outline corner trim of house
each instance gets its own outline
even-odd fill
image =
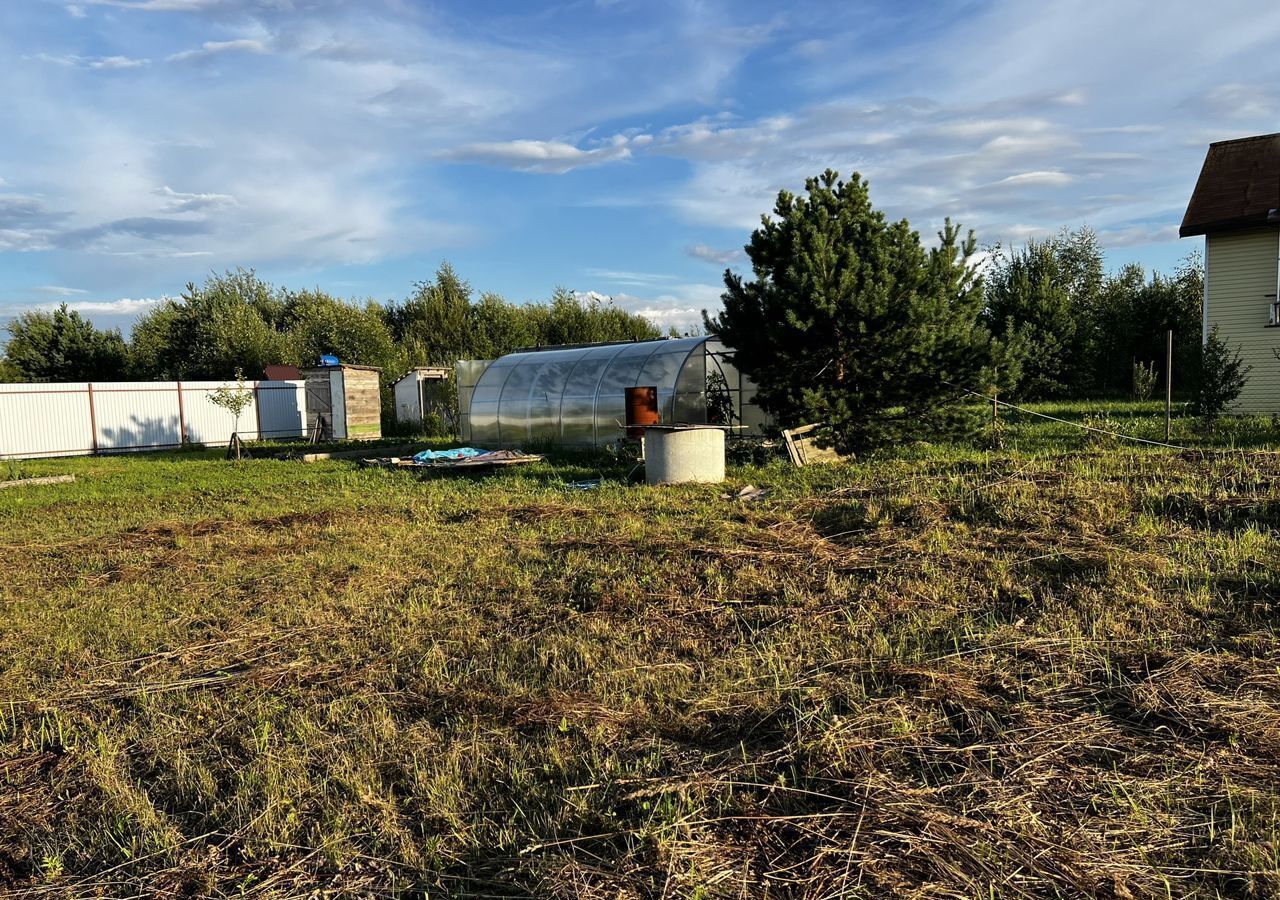
[[[1206,233],[1204,237],[1204,254],[1203,258],[1204,266],[1202,292],[1202,346],[1207,344],[1210,329],[1209,306],[1209,237]],[[1280,250],[1280,244],[1277,249]]]

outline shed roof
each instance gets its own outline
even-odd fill
[[[421,376],[427,380],[432,380],[437,379],[442,380],[447,379],[452,370],[451,367],[433,366],[417,366],[411,368],[397,379],[397,383],[406,379],[413,377]]]
[[[1211,232],[1280,224],[1280,132],[1219,142],[1211,144],[1179,231],[1181,237],[1206,234]]]

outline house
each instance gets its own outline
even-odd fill
[[[1280,349],[1280,304],[1277,294],[1280,283],[1280,133],[1217,142],[1211,144],[1179,231],[1181,237],[1204,236],[1205,292],[1203,307],[1203,331],[1206,338],[1213,325],[1252,370],[1234,411],[1244,413],[1280,413],[1280,363],[1273,351]]]

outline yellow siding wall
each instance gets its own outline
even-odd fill
[[[1280,413],[1280,364],[1271,351],[1280,348],[1280,328],[1268,328],[1271,298],[1264,296],[1277,292],[1277,260],[1280,255],[1280,229],[1267,228],[1207,236],[1206,245],[1208,300],[1208,322],[1219,326],[1220,333],[1253,370],[1234,411],[1244,413]]]

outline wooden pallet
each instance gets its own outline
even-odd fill
[[[782,434],[790,461],[795,465],[801,467],[818,463],[840,462],[850,458],[840,454],[833,448],[823,448],[818,446],[816,432],[825,426],[821,423],[816,423],[788,430],[783,430]]]

